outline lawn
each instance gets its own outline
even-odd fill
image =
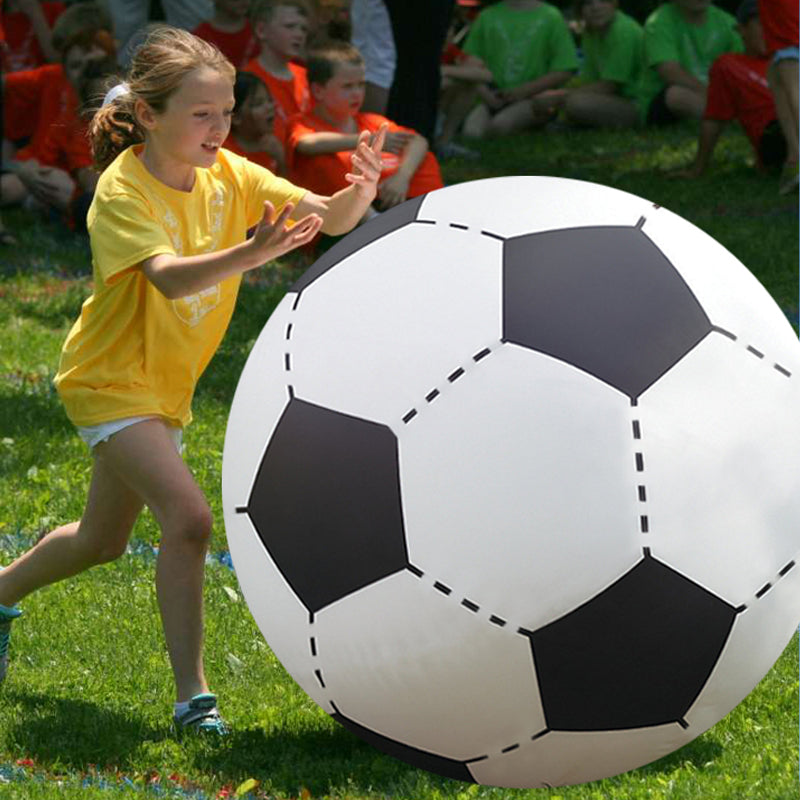
[[[13,664],[0,701],[0,798],[108,798],[162,796],[232,797],[237,788],[253,797],[439,800],[443,798],[543,798],[569,800],[790,800],[798,797],[798,642],[795,638],[758,688],[727,718],[683,749],[653,764],[618,777],[576,787],[522,791],[469,786],[425,773],[378,753],[335,724],[301,692],[270,652],[248,611],[233,572],[213,558],[207,570],[207,673],[234,731],[224,744],[174,740],[168,726],[173,690],[155,601],[152,548],[158,541],[158,528],[146,513],[136,527],[128,557],[37,593],[24,601],[25,618],[16,625],[12,647]],[[91,461],[66,418],[51,385],[61,343],[90,288],[87,245],[19,212],[6,212],[3,219],[20,241],[19,247],[0,249],[0,509],[0,563],[6,563],[33,542],[39,531],[81,516]],[[689,161],[695,145],[692,127],[680,127],[656,134],[567,131],[482,144],[480,162],[448,162],[444,170],[447,183],[499,175],[540,174],[596,181],[640,195],[696,223],[731,251],[760,279],[796,327],[798,315],[798,196],[778,197],[776,180],[754,172],[745,138],[734,131],[722,138],[713,172],[700,181],[675,180],[665,173]],[[222,446],[229,404],[247,354],[272,309],[306,265],[296,257],[266,267],[245,283],[229,334],[197,389],[194,423],[186,431],[187,461],[209,499],[217,520],[212,549],[216,555],[227,551],[219,490]]]

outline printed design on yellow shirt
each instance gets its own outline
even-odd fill
[[[200,323],[205,316],[216,308],[221,301],[221,289],[219,284],[198,292],[172,301],[174,311],[181,321],[193,328]],[[213,252],[219,249],[224,207],[224,197],[222,189],[218,187],[209,203],[210,218],[209,223],[210,239],[208,245],[198,252]],[[184,255],[183,244],[181,236],[179,222],[171,210],[164,208],[163,218],[177,256]]]

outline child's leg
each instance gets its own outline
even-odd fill
[[[507,135],[543,125],[552,120],[553,112],[549,106],[543,109],[531,99],[528,99],[512,103],[501,110],[493,116],[488,126],[487,135],[492,136],[498,136]]]
[[[443,90],[440,99],[440,111],[443,121],[442,129],[437,140],[437,146],[447,145],[454,138],[465,119],[475,104],[476,92],[475,85],[462,81],[454,81]]]
[[[27,189],[18,176],[13,173],[3,173],[0,177],[0,206],[8,206],[17,205],[21,203],[28,193]]]
[[[638,121],[638,113],[634,103],[616,95],[577,90],[570,93],[566,102],[566,114],[571,121],[581,125],[603,127],[634,127]]]
[[[195,695],[208,691],[203,670],[202,651],[203,629],[203,591],[205,556],[210,539],[213,520],[206,500],[176,448],[165,423],[159,420],[147,420],[120,431],[106,443],[97,446],[98,458],[118,472],[151,510],[162,531],[156,570],[156,589],[166,642],[175,678],[178,702],[186,702]]]
[[[798,162],[798,61],[793,59],[785,59],[770,65],[768,73],[768,78],[775,102],[777,117],[787,143],[787,163],[794,164]]]
[[[142,507],[142,501],[107,463],[96,458],[86,507],[82,520],[59,527],[44,537],[30,550],[0,572],[0,604],[11,607],[33,591],[79,573],[95,565],[114,560],[124,552],[133,525]]]
[[[466,137],[480,139],[485,137],[491,118],[491,112],[485,103],[481,103],[472,109],[467,116],[463,124],[463,135]]]

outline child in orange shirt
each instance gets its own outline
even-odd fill
[[[284,136],[277,137],[274,132],[275,118],[275,104],[265,84],[256,76],[251,73],[239,71],[236,76],[234,87],[235,106],[229,135],[223,144],[224,147],[257,163],[278,175],[286,175],[286,160],[283,142]]]
[[[287,138],[287,149],[291,179],[318,192],[335,191],[346,185],[346,175],[349,171],[350,157],[361,131],[377,131],[383,124],[389,126],[382,156],[383,168],[376,201],[377,210],[385,210],[404,201],[444,186],[436,157],[428,149],[427,140],[413,130],[399,126],[380,115],[360,112],[365,92],[365,66],[360,53],[349,43],[333,41],[308,55],[308,73],[311,92],[316,103],[312,113],[297,115],[290,120]]]
[[[276,135],[281,135],[281,127],[289,117],[297,113],[304,113],[310,110],[309,88],[305,68],[294,62],[304,55],[309,28],[309,15],[306,5],[300,0],[255,0],[251,12],[251,22],[260,47],[260,54],[245,65],[245,70],[258,76],[267,86],[276,105]]]
[[[5,47],[0,50],[0,68],[4,72],[13,72],[33,69],[58,59],[58,54],[52,46],[52,29],[57,19],[67,7],[64,2],[40,2],[40,0],[6,0],[2,12],[2,28],[4,35]]]
[[[242,67],[258,54],[258,45],[255,39],[250,21],[247,17],[250,6],[250,0],[214,0],[215,17],[202,23],[191,32],[197,36],[213,44],[238,68]]]
[[[12,154],[13,158],[3,165],[4,171],[0,179],[0,192],[2,206],[25,204],[38,209],[54,208],[61,212],[67,211],[76,189],[76,182],[64,164],[53,158],[52,126],[55,121],[66,130],[80,126],[78,95],[87,65],[115,57],[115,53],[108,22],[94,3],[80,3],[71,7],[59,17],[53,31],[53,42],[61,57],[61,64],[44,65],[34,70],[11,73],[3,78],[5,109],[4,136],[13,142],[29,137],[26,146]],[[4,151],[13,150],[4,143]]]

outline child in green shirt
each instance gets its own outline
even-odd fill
[[[642,120],[650,124],[665,124],[682,118],[701,119],[705,108],[709,69],[715,59],[726,52],[743,52],[742,40],[735,29],[736,22],[733,16],[713,5],[710,0],[668,0],[648,17],[644,29],[645,71],[637,92],[637,101]]]
[[[467,102],[460,105],[469,111],[464,124],[464,134],[476,138],[507,134],[542,124],[551,117],[537,114],[532,99],[541,93],[562,86],[579,67],[573,40],[561,12],[553,6],[540,0],[503,0],[479,13],[464,46],[468,58],[460,64],[451,66],[448,76],[463,82]],[[479,102],[474,106],[476,94]]]
[[[634,100],[643,65],[643,32],[641,26],[628,15],[619,10],[617,0],[579,0],[579,10],[583,26],[582,43],[584,59],[580,75],[580,83],[577,87],[540,93],[533,101],[543,113],[548,109],[563,108],[568,120],[579,125],[606,127],[629,127],[638,123],[638,111]]]

